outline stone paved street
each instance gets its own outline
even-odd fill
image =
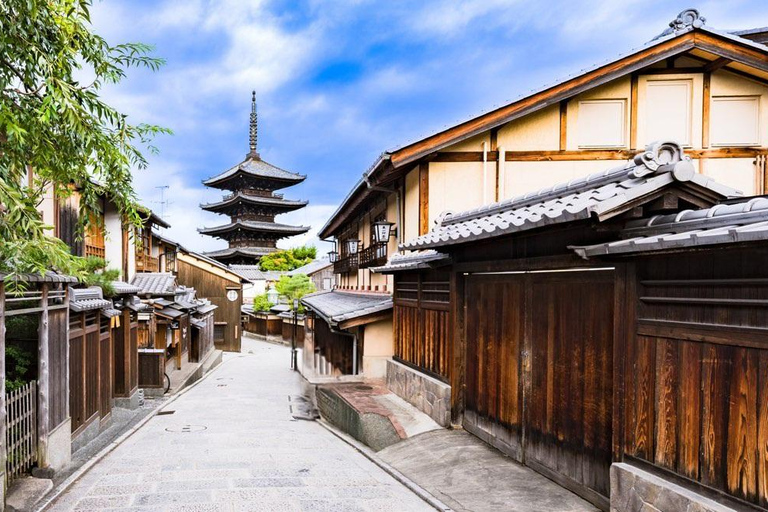
[[[229,356],[224,365],[193,389],[164,408],[175,413],[155,417],[81,478],[46,510],[53,511],[90,510],[195,511],[407,511],[432,510],[426,503],[363,456],[315,422],[292,420],[287,397],[300,391],[300,377],[288,369],[289,351],[284,347],[244,339],[243,354]]]

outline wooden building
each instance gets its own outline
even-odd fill
[[[761,128],[768,122],[768,50],[759,30],[728,32],[710,29],[696,10],[686,10],[671,23],[671,28],[642,46],[605,63],[601,63],[508,104],[381,155],[349,193],[319,233],[320,238],[336,241],[335,288],[340,291],[365,294],[393,292],[392,276],[374,272],[388,260],[395,264],[398,245],[430,231],[446,215],[505,201],[543,187],[573,180],[595,170],[625,163],[652,140],[679,140],[697,172],[752,195],[765,193],[765,163],[768,152],[768,132]],[[410,292],[396,302],[430,306],[422,321],[444,326],[445,297],[451,282],[439,269],[438,259],[412,263],[435,269],[434,276],[410,283]],[[374,325],[377,356],[363,352],[364,376],[375,378],[386,375],[387,362],[414,333],[406,332],[398,342],[398,325],[383,329]],[[391,238],[385,241],[374,236],[380,222],[391,223]],[[347,343],[344,360],[349,360],[352,346]]]
[[[768,435],[762,355],[768,339],[764,331],[765,274],[760,264],[768,249],[768,197],[740,198],[739,192],[698,173],[677,143],[654,144],[625,165],[491,205],[446,216],[433,230],[402,245],[405,250],[430,251],[431,263],[422,252],[402,257],[380,270],[395,275],[395,353],[389,385],[407,372],[413,394],[439,380],[449,391],[451,421],[604,509],[628,510],[629,493],[644,493],[641,481],[653,483],[653,492],[638,497],[649,503],[704,503],[709,499],[734,508],[768,505],[763,434]],[[439,275],[443,276],[448,294],[435,294]]]
[[[263,160],[257,150],[257,117],[254,91],[250,119],[250,148],[245,160],[228,170],[203,182],[205,186],[231,191],[221,202],[200,205],[205,210],[230,216],[230,223],[216,227],[199,229],[200,233],[228,241],[229,248],[205,254],[211,258],[226,263],[254,265],[263,256],[277,250],[276,244],[279,239],[308,232],[309,228],[276,223],[274,216],[306,207],[307,201],[288,200],[274,191],[300,183],[307,177],[277,167]]]

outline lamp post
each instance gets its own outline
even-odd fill
[[[298,299],[293,299],[293,327],[292,336],[291,363],[291,367],[294,371],[298,371],[297,364],[297,351],[296,346],[297,324],[297,320],[299,301]]]

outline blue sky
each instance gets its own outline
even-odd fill
[[[166,235],[198,251],[224,248],[225,242],[198,235],[195,228],[226,223],[226,218],[200,211],[198,203],[220,199],[220,191],[204,188],[199,182],[238,163],[248,150],[248,116],[251,90],[256,90],[259,107],[259,149],[264,160],[309,176],[303,184],[284,191],[286,197],[310,200],[309,208],[279,217],[277,221],[313,226],[309,235],[284,242],[285,247],[309,241],[325,252],[330,244],[318,243],[314,235],[354,184],[381,152],[507,102],[533,89],[639,46],[663,30],[682,8],[697,7],[711,27],[733,29],[768,25],[768,2],[761,0],[702,1],[602,0],[539,1],[523,0],[406,1],[330,0],[97,0],[93,10],[94,28],[111,43],[139,41],[155,45],[155,53],[168,61],[157,73],[131,69],[128,80],[104,91],[105,98],[137,122],[151,122],[171,128],[175,134],[157,139],[160,154],[150,156],[150,169],[134,173],[135,186],[145,205],[160,210],[158,185],[168,185],[167,220],[173,225]]]

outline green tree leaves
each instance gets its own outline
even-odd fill
[[[304,246],[286,250],[278,251],[262,257],[259,262],[261,271],[290,271],[305,265],[313,261],[316,257],[317,251],[314,246]]]
[[[0,5],[0,271],[15,274],[53,269],[68,273],[83,272],[63,244],[51,237],[50,227],[43,224],[37,209],[45,190],[51,187],[57,196],[67,195],[71,184],[75,184],[81,196],[79,217],[83,229],[88,222],[90,212],[98,210],[100,198],[108,196],[129,224],[139,225],[135,194],[131,182],[131,168],[143,169],[148,165],[142,151],[157,151],[150,143],[156,135],[171,132],[159,126],[130,123],[126,116],[101,100],[99,93],[104,85],[121,82],[130,67],[157,69],[165,62],[151,55],[152,47],[135,42],[111,46],[100,36],[91,32],[89,12],[92,0],[4,0]],[[29,169],[34,170],[34,180],[29,180]]]

